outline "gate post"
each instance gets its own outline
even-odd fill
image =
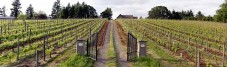
[[[85,52],[85,40],[81,39],[78,39],[76,42],[76,52],[80,55],[86,55]]]
[[[138,49],[138,57],[146,56],[147,50],[146,51],[147,41],[142,41],[144,40],[140,41],[139,40]]]

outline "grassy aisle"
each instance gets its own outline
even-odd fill
[[[116,61],[117,63],[116,58],[116,54],[114,50],[113,37],[113,32],[112,34],[113,30],[113,24],[114,23],[110,22],[111,26],[110,29],[111,27],[110,32],[110,42],[108,43],[108,47],[109,46],[107,50],[108,50],[107,57],[109,60],[107,62],[107,66],[110,67],[116,67],[117,65]]]
[[[54,66],[54,67],[58,66],[58,64],[63,62],[68,58],[71,56],[74,56],[72,55],[76,54],[76,52],[74,48],[76,47],[70,47],[59,56],[55,58],[50,62],[45,65],[43,65],[49,67],[50,66]]]

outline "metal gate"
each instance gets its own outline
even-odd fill
[[[87,54],[87,56],[92,59],[95,60],[97,60],[98,48],[97,49],[98,37],[98,33],[97,32],[93,34],[89,37],[88,38],[86,41],[87,49],[86,48]]]
[[[128,38],[127,49],[127,61],[132,61],[137,58],[137,38],[134,36],[129,32],[128,34]]]

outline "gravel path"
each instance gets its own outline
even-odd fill
[[[129,67],[129,61],[128,63],[127,58],[126,51],[121,48],[126,47],[122,45],[118,34],[116,24],[115,26],[114,22],[110,22],[113,24],[113,33],[112,31],[113,35],[114,42],[113,40],[114,43],[115,51],[117,55],[117,63],[118,67]]]
[[[110,28],[111,30],[110,25],[112,23],[109,23],[107,29],[105,37],[104,45],[103,46],[98,52],[98,57],[97,61],[96,61],[94,66],[97,67],[105,67],[106,66],[107,56],[107,50],[110,39]]]

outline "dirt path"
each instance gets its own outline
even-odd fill
[[[118,34],[116,24],[115,26],[114,22],[111,22],[111,23],[113,26],[113,33],[112,31],[113,35],[113,41],[114,39],[113,43],[114,42],[115,51],[117,55],[117,63],[118,67],[129,67],[129,61],[128,63],[127,58],[126,51],[122,49],[124,48],[122,47],[126,47],[122,45]]]
[[[107,29],[105,37],[105,41],[104,42],[103,47],[101,47],[101,49],[99,49],[98,53],[98,57],[97,61],[96,61],[94,66],[97,67],[105,67],[106,66],[107,56],[107,50],[110,39],[110,27],[111,23],[109,23]]]

